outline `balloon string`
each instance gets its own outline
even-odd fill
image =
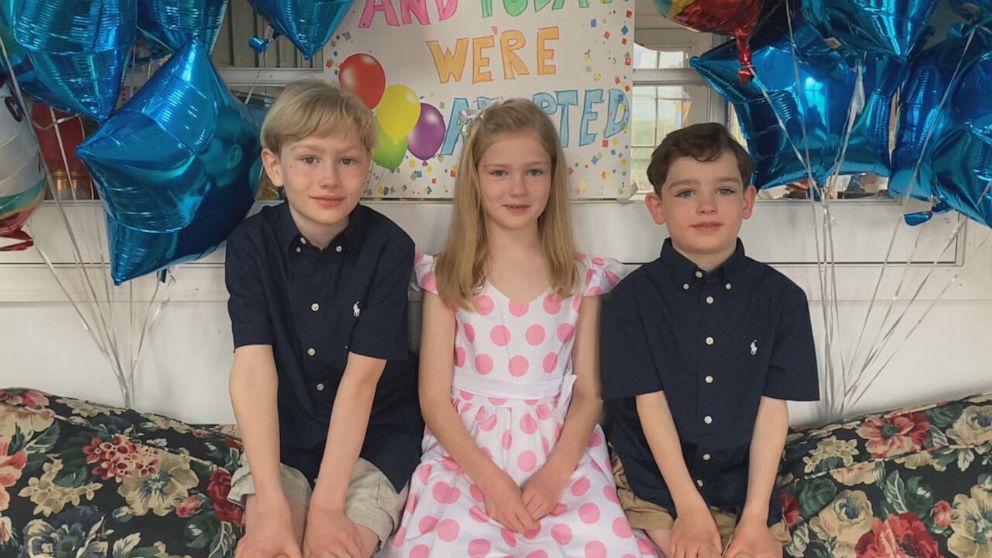
[[[120,343],[117,337],[117,328],[115,324],[115,313],[113,307],[113,297],[108,273],[100,273],[105,298],[108,308],[104,308],[94,290],[93,295],[93,304],[99,310],[97,314],[113,356],[118,366],[123,367],[119,360]],[[76,191],[76,181],[69,168],[66,150],[60,127],[55,127],[55,133],[61,157],[62,164],[70,185],[70,191],[73,201],[78,201]],[[95,251],[99,259],[100,269],[106,269],[106,261],[103,256],[102,244],[103,238],[99,231],[100,225],[96,221],[86,220],[86,222],[91,223],[96,230],[96,246]],[[86,262],[95,259],[93,253],[87,253]],[[55,116],[54,109],[49,107],[50,116],[54,120]],[[132,401],[125,401],[127,406],[131,406]],[[88,269],[85,273],[89,284]],[[55,195],[56,199],[60,197],[56,191]]]
[[[250,86],[244,102],[246,105],[249,104],[256,86],[260,80],[261,74],[265,67],[266,57],[268,47],[264,50],[262,50],[260,64],[254,80]],[[275,28],[269,27],[269,31],[267,34],[267,41],[276,40],[274,29]]]
[[[903,223],[902,213],[906,211],[912,192],[917,180],[923,159],[921,155],[914,166],[906,192],[902,196],[900,207],[900,214],[895,221],[884,258],[878,273],[865,317],[862,323],[851,361],[852,368],[857,354],[860,352],[863,339],[872,315],[875,309],[883,278],[888,267],[894,248],[896,237]],[[950,96],[955,79],[960,71],[977,29],[973,28],[968,34],[961,57],[958,61],[940,101],[937,107],[936,114],[938,118]],[[921,154],[925,153],[933,134],[935,126],[931,125],[926,130],[920,152]],[[912,259],[912,255],[905,265],[908,266]]]
[[[59,210],[76,259],[77,264],[85,282],[88,284],[88,279],[83,268],[82,256],[72,228],[69,223],[68,219],[61,205],[60,197],[54,185],[54,180],[51,172],[46,160],[42,157],[41,162],[45,172],[47,184]],[[2,53],[5,64],[10,69],[9,76],[13,85],[14,92],[21,107],[28,107],[19,84],[19,79],[13,69],[5,43],[1,35],[0,37],[0,53]],[[95,299],[95,291],[90,285],[89,289]],[[36,247],[41,253],[41,248],[36,245]]]
[[[825,267],[828,257],[827,246],[832,244],[832,237],[823,239],[823,247],[821,251],[821,239],[816,227],[817,217],[815,195],[820,194],[825,230],[832,230],[830,208],[813,174],[809,149],[808,132],[804,119],[800,119],[805,157],[801,155],[778,112],[759,76],[756,82],[763,96],[771,107],[777,123],[793,150],[797,158],[806,170],[811,203],[813,232],[817,259],[817,272],[821,295],[825,342],[823,362],[825,387],[824,394],[824,406],[828,411],[834,407],[836,384],[832,356],[834,342],[832,317],[837,311],[831,311],[831,290],[828,286],[829,279]],[[797,90],[802,87],[799,70],[791,8],[786,1],[786,19],[789,32],[792,67]],[[803,97],[797,95],[798,102],[803,103]]]
[[[919,296],[922,290],[928,282],[939,263],[941,258],[954,243],[967,221],[965,217],[959,215],[959,220],[955,227],[948,237],[947,242],[934,260],[928,264],[928,270],[900,315],[896,317],[895,321],[886,331],[880,342],[873,345],[871,354],[869,354],[863,367],[862,372],[879,356],[889,342],[897,327],[908,312],[910,307]],[[852,406],[857,404],[865,394],[868,388],[885,368],[894,356],[894,351],[874,374],[869,382],[853,400]],[[942,290],[931,303],[931,308],[941,297],[956,277],[956,275]],[[919,325],[919,320],[910,330],[897,348],[896,352],[907,341],[909,336]],[[980,199],[986,196],[992,186],[992,181],[988,181],[979,198]],[[908,275],[908,264],[903,276]],[[881,325],[884,329],[885,320],[884,318]],[[898,298],[898,289],[894,298]],[[929,314],[929,308],[923,315]],[[853,393],[847,397],[853,397]]]
[[[136,368],[146,339],[152,330],[161,313],[167,305],[171,302],[175,286],[177,282],[172,271],[168,269],[167,273],[165,295],[163,300],[158,300],[158,306],[152,314],[151,310],[159,293],[162,282],[156,281],[156,286],[154,291],[148,302],[144,315],[145,316],[137,346],[132,363],[132,373]]]
[[[36,130],[45,131],[55,128],[62,124],[75,120],[81,121],[82,117],[78,115],[67,115],[67,116],[55,119],[53,119],[49,124],[43,125],[37,123],[32,120],[32,125]]]
[[[857,386],[857,384],[864,375],[869,364],[874,358],[873,354],[876,350],[881,348],[878,344],[882,335],[882,330],[890,317],[894,307],[893,302],[890,301],[880,322],[879,328],[875,331],[875,335],[868,347],[866,356],[858,366],[858,370],[855,374],[855,381],[845,393],[845,399]],[[903,266],[903,272],[900,276],[894,295],[892,296],[892,300],[897,300],[902,290],[905,282],[909,275],[910,265],[913,259],[922,239],[923,228],[919,226],[916,230],[916,235],[911,252]],[[852,357],[852,367],[853,367],[857,352]],[[859,337],[859,345],[856,349],[860,349],[860,343],[861,339]]]
[[[39,244],[35,248],[52,274],[53,277],[80,320],[84,330],[89,333],[99,351],[110,363],[112,372],[118,381],[125,403],[131,402],[131,396],[124,372],[117,361],[112,356],[101,335],[92,328],[89,320],[75,300],[69,290],[57,268],[45,251]]]
[[[84,282],[94,301],[97,301],[96,292],[91,283],[84,267],[82,253],[73,228],[70,223],[54,184],[53,176],[46,160],[42,156],[41,161],[46,175],[47,183],[64,224],[66,233],[70,241],[73,253],[76,258],[76,263]],[[7,49],[2,37],[0,37],[0,52],[3,56],[6,66],[11,69],[9,73],[18,101],[23,108],[28,106],[21,90],[17,76],[10,61]],[[66,165],[68,175],[68,169]]]
[[[790,42],[791,58],[794,76],[794,80],[798,90],[802,85],[799,70],[794,31],[792,23],[792,16],[790,2],[785,2],[787,17],[786,19],[789,32]],[[806,126],[805,119],[800,118],[804,149],[806,158],[799,157],[799,159],[804,165],[806,169],[811,190],[813,187],[820,188],[813,175],[809,149],[808,132]],[[782,121],[776,113],[776,119],[783,130],[787,131]],[[763,92],[764,96],[768,100],[774,111],[774,106],[767,94]],[[802,104],[804,97],[797,94],[797,100]],[[793,146],[794,150],[798,151],[794,145]]]
[[[123,366],[116,353],[116,348],[110,351],[111,335],[107,317],[89,274],[77,236],[66,212],[47,161],[42,156],[41,161],[49,188],[61,219],[75,259],[75,266],[83,283],[85,291],[90,294],[92,315],[89,320],[72,296],[57,269],[42,248],[36,243],[35,247],[48,267],[67,300],[73,307],[87,332],[91,335],[98,349],[108,361],[118,382],[127,406],[132,404],[132,391],[127,383]],[[0,36],[0,52],[7,67],[11,70],[9,73],[17,99],[22,107],[28,107],[16,74],[13,69],[5,43]],[[74,183],[69,169],[63,141],[54,114],[50,109],[55,130],[67,176],[71,187]]]
[[[846,364],[843,343],[834,344],[835,339],[834,335],[840,322],[838,284],[836,273],[836,257],[833,233],[833,219],[829,211],[829,191],[819,199],[826,212],[823,218],[825,263],[828,268],[828,280],[830,299],[824,301],[824,312],[829,312],[830,316],[829,342],[826,347],[827,358],[832,358],[833,348],[836,348],[840,365],[839,386],[835,385],[838,379],[833,376],[833,365],[831,362],[829,382],[832,397],[828,409],[832,418],[843,414],[842,404],[838,404],[835,390],[843,393],[847,388],[849,368]],[[840,165],[845,160],[847,150],[857,117],[863,110],[865,105],[864,82],[864,58],[857,66],[857,74],[846,116],[844,138],[827,179],[828,184],[832,183],[840,176]],[[817,201],[811,200],[814,205]]]
[[[901,342],[881,365],[850,404],[851,408],[857,405],[867,393],[869,389],[880,376],[890,362],[910,337],[921,324],[939,300],[956,280],[957,276],[953,275],[916,321]]]
[[[873,346],[871,352],[868,356],[864,365],[866,369],[877,357],[885,347],[894,331],[908,311],[911,304],[915,301],[926,284],[929,280],[935,268],[939,263],[940,258],[952,245],[963,225],[966,221],[959,216],[959,221],[948,237],[946,244],[939,254],[930,265],[929,269],[920,282],[902,312],[894,319],[894,323],[886,329],[885,333],[877,344],[877,346]],[[898,289],[892,300],[897,300],[902,288]],[[885,326],[886,320],[883,319],[879,333]],[[908,276],[909,266],[907,266],[903,276]],[[894,304],[890,304],[890,308],[894,306]]]
[[[824,256],[821,250],[819,233],[817,227],[818,218],[815,201],[811,204],[812,216],[811,222],[813,229],[816,251],[817,268],[821,299],[823,306],[823,318],[825,333],[825,347],[823,363],[824,369],[824,382],[827,389],[824,390],[824,406],[829,409],[832,404],[834,379],[830,355],[832,344],[832,339],[830,319],[828,315],[829,296],[826,289],[826,283],[827,279],[823,265]],[[754,82],[772,109],[772,113],[779,127],[783,130],[788,130],[779,115],[759,74],[755,77]],[[807,161],[802,155],[790,136],[786,132],[785,136],[796,157],[811,175],[811,167]],[[810,178],[810,190],[815,187],[814,181]],[[811,194],[809,199],[814,200]]]

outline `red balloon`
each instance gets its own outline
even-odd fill
[[[368,108],[373,108],[379,103],[385,88],[385,73],[378,60],[369,54],[352,54],[341,63],[339,71],[339,83],[342,89],[355,93]]]
[[[678,23],[699,31],[729,35],[733,35],[736,39],[739,57],[742,67],[739,73],[741,81],[749,81],[754,75],[751,59],[751,50],[748,42],[766,0],[698,0],[686,6],[676,15],[671,18]]]

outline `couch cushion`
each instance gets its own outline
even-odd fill
[[[793,530],[793,542],[785,549],[788,556],[854,558],[898,556],[931,558],[992,556],[992,392],[955,401],[874,414],[789,435],[780,480],[785,517]]]
[[[106,406],[27,389],[0,389],[0,556],[112,556],[119,558],[191,556],[217,557],[231,555],[244,523],[242,510],[226,501],[232,472],[239,466],[242,446],[229,427],[188,425],[162,416]]]

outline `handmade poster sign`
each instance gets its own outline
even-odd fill
[[[629,179],[629,130],[634,2],[627,0],[356,0],[325,49],[325,77],[356,93],[375,112],[381,136],[372,157],[375,163],[366,196],[394,198],[451,198],[462,141],[462,116],[498,100],[519,97],[533,99],[557,124],[568,162],[573,196],[585,198],[627,197],[635,190]]]

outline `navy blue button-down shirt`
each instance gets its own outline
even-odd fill
[[[707,273],[676,251],[667,239],[658,259],[633,272],[619,284],[603,307],[601,367],[608,419],[608,436],[636,496],[666,508],[675,516],[674,503],[649,448],[637,412],[634,396],[664,391],[674,420],[687,467],[707,504],[739,514],[746,500],[750,443],[761,397],[800,401],[818,399],[818,382],[815,353],[806,295],[797,285],[773,268],[746,257],[740,240],[734,253],[718,268]],[[778,498],[771,497],[769,523],[782,518]]]
[[[235,347],[256,344],[272,345],[278,376],[278,412],[282,462],[300,470],[313,484],[322,458],[332,406],[350,353],[388,360],[375,395],[361,456],[379,468],[399,491],[405,485],[418,462],[423,428],[416,392],[416,365],[408,355],[407,296],[414,258],[414,244],[408,235],[388,218],[360,204],[350,213],[348,225],[323,251],[308,243],[293,221],[287,203],[265,208],[243,222],[227,241],[226,282],[230,297],[228,305]]]

